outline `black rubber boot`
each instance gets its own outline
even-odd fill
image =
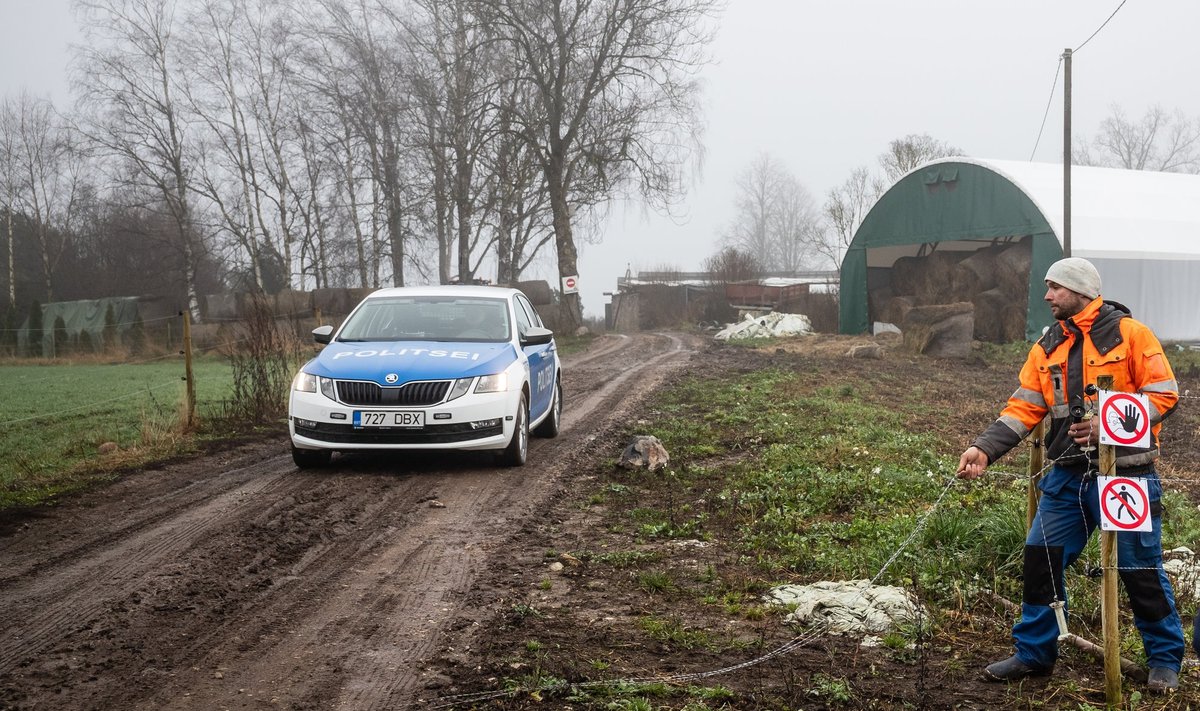
[[[1173,670],[1169,668],[1156,667],[1149,670],[1147,685],[1148,690],[1153,693],[1162,694],[1166,694],[1174,691],[1178,689],[1178,674]]]
[[[1014,655],[1007,659],[996,662],[986,667],[983,673],[983,679],[990,681],[1002,681],[1009,682],[1033,676],[1047,676],[1052,673],[1053,667],[1042,668],[1029,666]]]

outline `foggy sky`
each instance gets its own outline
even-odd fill
[[[635,272],[665,266],[694,271],[718,248],[718,237],[733,216],[733,180],[760,153],[767,152],[793,172],[819,202],[857,166],[871,164],[891,139],[923,132],[981,158],[1030,160],[1062,49],[1079,47],[1120,4],[1120,0],[1012,0],[1004,2],[949,0],[902,3],[886,0],[822,2],[803,0],[728,0],[711,53],[715,62],[704,69],[705,158],[702,172],[692,178],[688,196],[670,216],[649,212],[636,203],[615,204],[600,226],[601,244],[581,244],[580,273],[585,312],[601,316],[605,297],[629,264]],[[1200,117],[1200,94],[1195,88],[1200,70],[1200,3],[1195,0],[1129,0],[1111,22],[1074,56],[1073,113],[1075,136],[1093,133],[1115,103],[1134,119],[1154,104]],[[68,43],[79,39],[67,0],[0,0],[0,23],[7,41],[0,44],[0,95],[24,88],[66,104]],[[1062,153],[1062,82],[1060,78],[1035,160],[1059,163]]]

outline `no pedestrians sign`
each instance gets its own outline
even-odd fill
[[[1100,499],[1101,529],[1105,531],[1152,531],[1153,522],[1150,513],[1150,503],[1146,478],[1099,476],[1097,480]]]

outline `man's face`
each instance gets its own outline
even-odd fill
[[[1048,288],[1044,298],[1050,307],[1055,320],[1065,320],[1079,313],[1093,300],[1052,281],[1046,281]]]

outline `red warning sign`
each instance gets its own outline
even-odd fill
[[[1146,480],[1142,478],[1118,477],[1098,477],[1101,515],[1101,529],[1108,531],[1151,531],[1153,523],[1150,513],[1150,504]]]
[[[1150,418],[1148,397],[1139,394],[1122,392],[1101,391],[1100,413],[1101,429],[1099,440],[1101,444],[1118,445],[1129,447],[1150,448]]]

